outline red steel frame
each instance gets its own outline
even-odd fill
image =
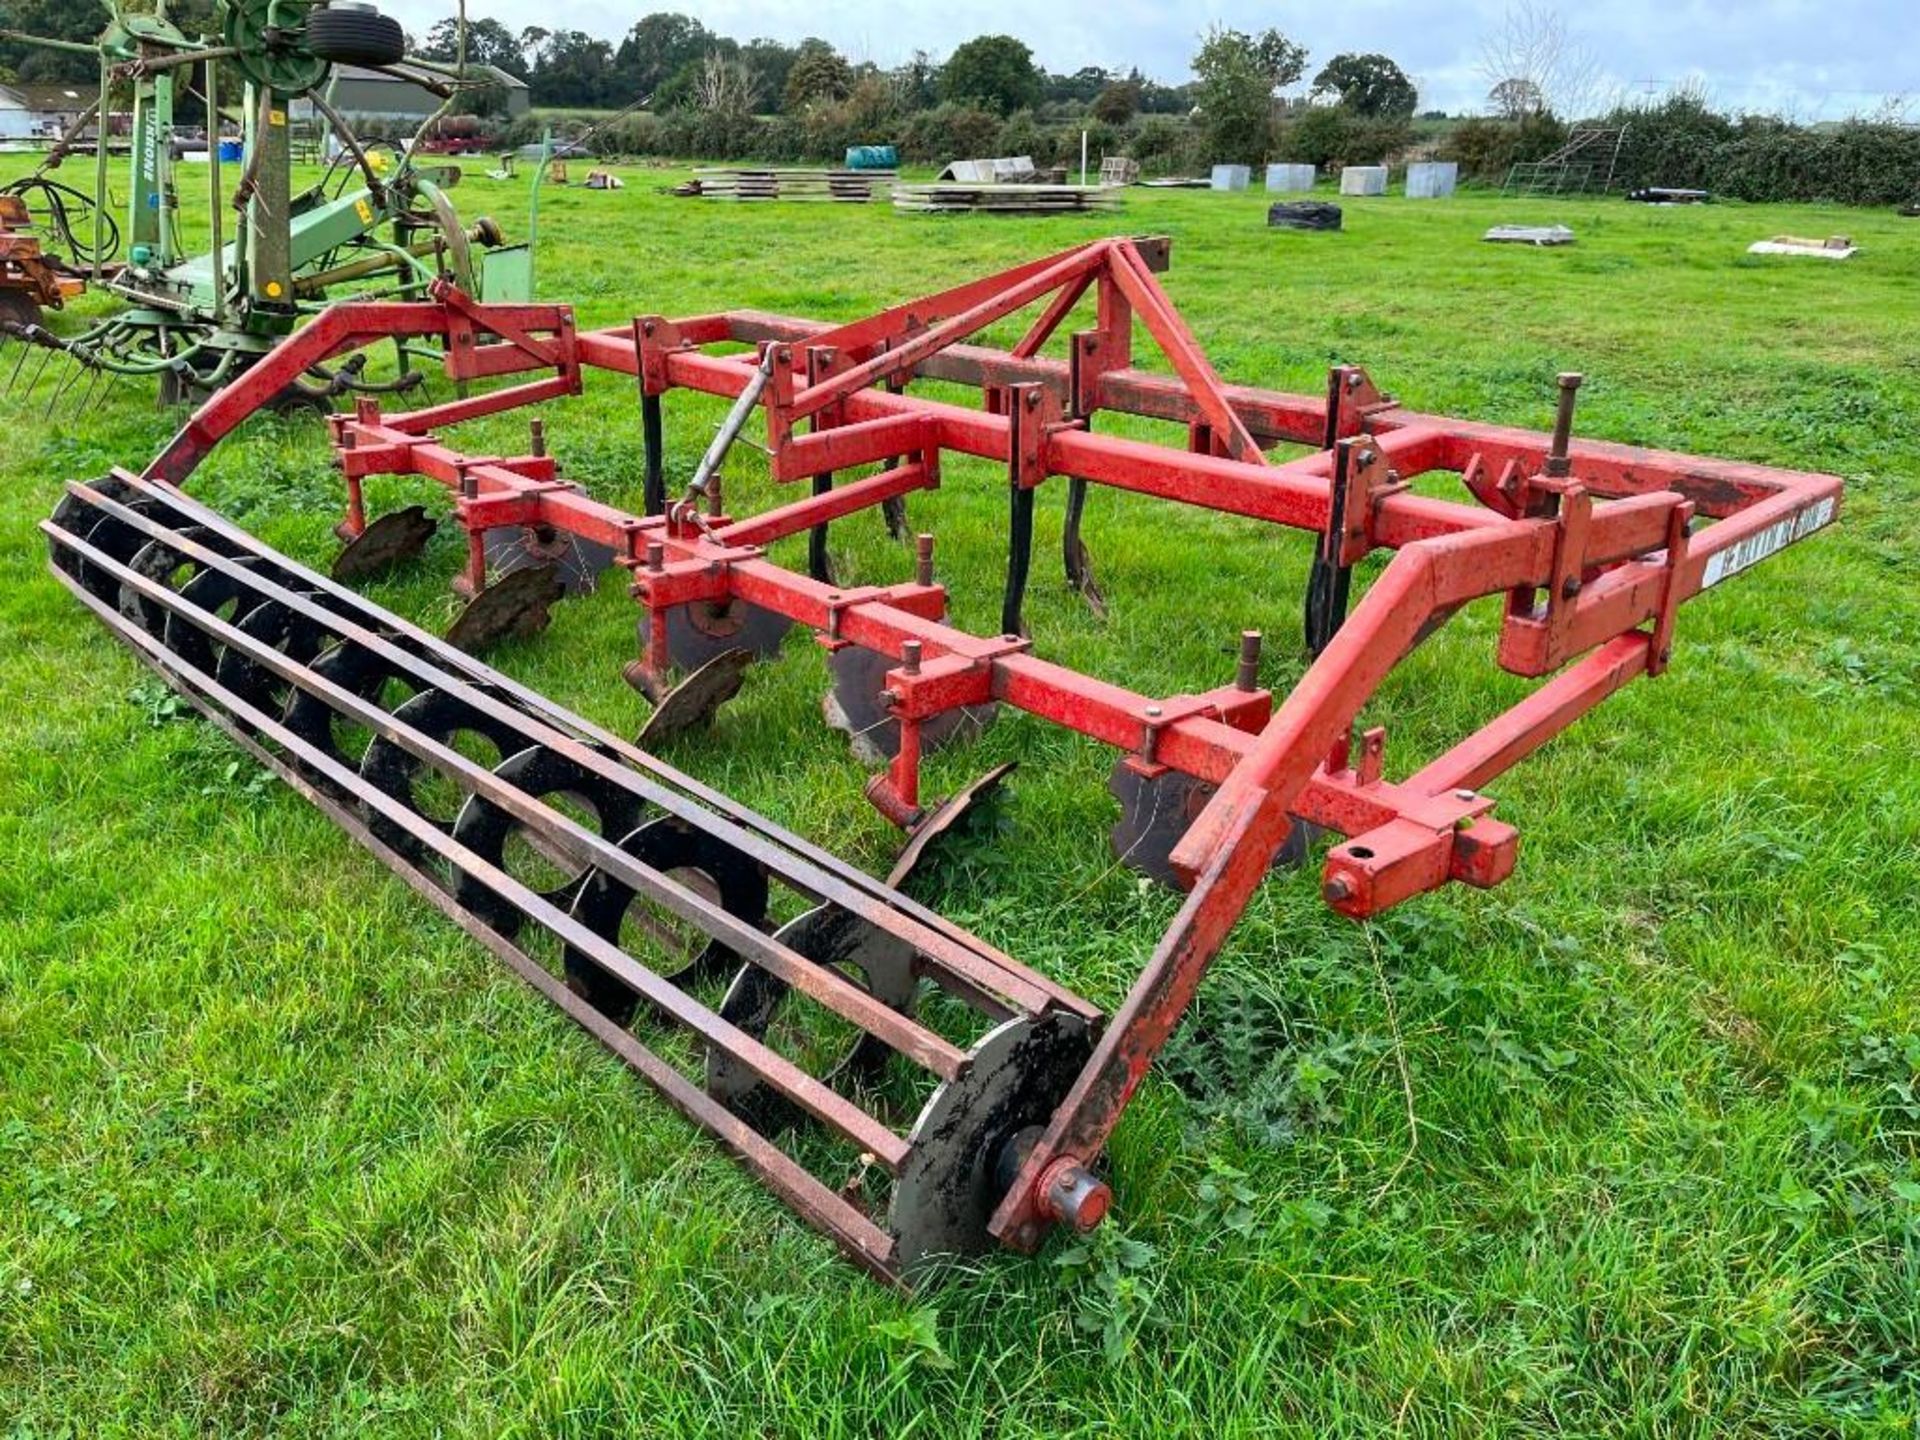
[[[1096,241],[842,326],[739,311],[578,332],[563,305],[481,305],[444,286],[431,303],[342,305],[323,314],[198,412],[146,474],[180,484],[221,436],[315,362],[383,336],[439,336],[461,381],[547,370],[551,375],[406,414],[383,416],[370,399],[332,425],[349,498],[348,532],[364,525],[360,483],[370,474],[423,474],[448,486],[472,547],[463,590],[485,585],[484,530],[532,524],[611,547],[649,616],[640,668],[652,678],[667,672],[667,611],[697,601],[742,600],[894,660],[883,697],[901,725],[900,752],[869,791],[881,811],[903,825],[919,818],[919,727],[947,710],[998,700],[1126,751],[1143,775],[1173,770],[1218,788],[1170,856],[1189,896],[997,1212],[991,1231],[1005,1243],[1030,1249],[1053,1218],[1050,1182],[1093,1159],[1297,819],[1349,837],[1326,852],[1321,888],[1332,909],[1363,918],[1452,880],[1490,887],[1512,872],[1518,837],[1479,789],[1635,677],[1667,667],[1678,605],[1833,520],[1842,487],[1839,478],[1569,438],[1573,377],[1566,377],[1554,436],[1413,412],[1378,391],[1359,368],[1337,367],[1322,397],[1223,384],[1153,276],[1167,261],[1164,240]],[[925,561],[911,584],[841,588],[770,562],[766,544],[938,483],[944,451],[1002,463],[1015,493],[1063,476],[1312,532],[1327,566],[1348,566],[1378,548],[1395,554],[1292,692],[1278,704],[1248,676],[1202,694],[1150,698],[1040,658],[1020,635],[975,636],[943,623],[947,601]],[[744,519],[703,513],[693,497],[640,517],[595,501],[558,476],[547,455],[467,456],[435,435],[462,420],[578,393],[587,368],[634,376],[655,425],[659,397],[676,388],[733,398],[756,389],[775,479],[786,483],[884,463],[878,472]],[[1384,778],[1382,730],[1350,741],[1355,717],[1395,664],[1462,604],[1507,596],[1496,660],[1512,674],[1547,678],[1530,696],[1405,779]],[[1185,423],[1184,450],[1090,431],[1101,410]],[[1011,350],[967,344],[982,329],[1039,304],[1039,316]],[[904,393],[915,376],[978,386],[981,409]],[[1039,351],[1091,291],[1096,324],[1070,336],[1064,362]],[[1428,472],[1457,472],[1472,504],[1413,494],[1410,482]],[[1134,366],[1135,322],[1161,349],[1171,375]],[[1264,451],[1285,441],[1318,447],[1303,458],[1274,464]]]

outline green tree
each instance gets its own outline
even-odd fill
[[[1210,156],[1217,162],[1257,163],[1265,158],[1270,143],[1276,90],[1295,83],[1304,71],[1307,51],[1273,28],[1256,36],[1217,25],[1210,29],[1194,59],[1195,95]]]
[[[789,76],[798,54],[798,49],[773,39],[757,38],[746,43],[741,49],[739,58],[753,77],[755,92],[762,102],[770,106],[778,105],[785,92]]]
[[[107,26],[110,16],[105,5],[96,0],[5,0],[0,5],[0,26],[43,38],[85,43],[93,42]],[[0,40],[0,70],[11,70],[21,83],[98,82],[98,61],[91,56],[43,48],[18,42]]]
[[[1418,93],[1412,82],[1397,64],[1386,55],[1349,53],[1336,56],[1314,78],[1312,93],[1317,97],[1334,96],[1340,105],[1359,116],[1370,118],[1410,118],[1417,107]]]
[[[1105,86],[1095,98],[1091,107],[1094,117],[1104,123],[1119,126],[1129,122],[1140,107],[1141,91],[1138,84],[1130,80],[1116,80]]]
[[[798,112],[813,102],[843,100],[853,87],[853,75],[848,62],[825,40],[809,38],[801,42],[789,71],[783,91],[783,108],[789,112]]]
[[[890,77],[902,107],[909,111],[919,111],[933,107],[938,101],[940,67],[929,52],[917,49],[906,63],[892,72]]]
[[[1070,75],[1046,74],[1043,81],[1043,98],[1046,102],[1083,105],[1089,104],[1116,78],[1100,67],[1083,67]]]
[[[989,35],[974,38],[958,47],[943,66],[941,84],[943,98],[958,102],[976,102],[1003,116],[1038,103],[1043,80],[1027,45],[1011,36]]]
[[[697,20],[682,14],[658,12],[645,16],[634,25],[615,51],[614,62],[620,74],[620,84],[633,98],[656,94],[674,77],[681,76],[689,96],[701,62],[709,52],[719,50],[729,53],[738,47],[731,41],[722,41]]]
[[[550,32],[539,27],[530,27],[520,36],[524,53],[530,58],[529,82],[533,103],[545,106],[572,107],[600,107],[624,103],[633,97],[630,93],[622,100],[620,78],[615,67],[613,46],[579,30]]]
[[[499,21],[489,18],[468,21],[465,56],[470,64],[494,67],[522,79],[528,78],[529,68],[521,40]],[[459,25],[457,19],[447,18],[436,23],[430,30],[418,53],[424,58],[452,64],[459,56]]]

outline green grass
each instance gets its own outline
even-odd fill
[[[1920,779],[1920,520],[1920,224],[1862,212],[1509,201],[1350,202],[1341,236],[1267,232],[1262,197],[1134,192],[1115,221],[939,220],[872,209],[708,206],[655,195],[662,172],[631,169],[623,193],[546,192],[540,288],[592,325],[738,305],[844,318],[1114,228],[1174,235],[1170,291],[1226,377],[1310,392],[1347,360],[1417,407],[1542,427],[1558,369],[1583,369],[1582,433],[1844,474],[1843,523],[1685,609],[1675,659],[1490,789],[1524,836],[1518,875],[1490,894],[1450,889],[1364,929],[1330,917],[1300,873],[1267,884],[1210,974],[1194,1016],[1119,1128],[1110,1159],[1120,1208],[1094,1245],[988,1258],[911,1301],[867,1282],[604,1054],[283,787],[258,784],[48,577],[36,529],[65,480],[149,457],[175,421],[130,383],[76,415],[0,400],[9,453],[0,505],[0,1436],[387,1435],[1913,1434],[1920,1407]],[[1020,760],[998,845],[973,850],[933,897],[943,910],[1111,1006],[1173,909],[1109,863],[1108,752],[1030,719],[1005,715],[981,740],[930,763],[933,794],[1002,758]],[[1114,615],[1099,624],[1038,565],[1031,621],[1040,651],[1159,694],[1222,684],[1242,625],[1267,630],[1271,684],[1291,683],[1306,543],[1237,521],[1096,493],[1087,533]],[[863,772],[819,721],[820,654],[800,636],[676,762],[871,868],[897,843],[858,794]],[[194,488],[295,556],[324,565],[340,496],[315,425],[262,420],[226,446]],[[1495,619],[1477,609],[1412,657],[1369,709],[1401,774],[1524,692],[1492,666]],[[632,651],[633,604],[611,586],[496,662],[564,702],[630,732],[646,711],[615,673]],[[914,501],[966,625],[996,625],[1000,478],[956,460],[940,493]],[[639,493],[639,424],[630,383],[603,376],[548,429],[568,473],[626,504]],[[458,546],[443,532],[418,570],[373,592],[415,619],[443,621]],[[911,562],[870,516],[834,527],[843,580],[901,578]],[[1778,232],[1851,232],[1866,250],[1848,265],[1748,259],[1747,241]],[[719,408],[676,394],[667,415],[674,475],[684,480]],[[1480,246],[1487,224],[1567,221],[1580,244],[1560,253]],[[458,198],[515,226],[524,191],[470,179]],[[472,449],[519,447],[519,422],[475,426]],[[1042,497],[1041,556],[1056,554],[1059,497]],[[735,500],[764,503],[766,480],[736,465]]]

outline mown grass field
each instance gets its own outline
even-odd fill
[[[1330,917],[1305,874],[1270,881],[1213,969],[1193,1019],[1118,1131],[1110,1163],[1120,1206],[1095,1243],[980,1261],[912,1299],[866,1281],[603,1053],[300,801],[187,718],[48,576],[36,527],[67,479],[146,460],[177,421],[133,383],[43,419],[46,395],[0,400],[7,450],[0,499],[0,1436],[431,1435],[1914,1434],[1920,1404],[1920,484],[1920,223],[1858,212],[1495,200],[1349,202],[1344,235],[1267,232],[1263,197],[1133,191],[1120,218],[1034,222],[894,216],[883,208],[719,207],[656,195],[670,173],[630,168],[622,193],[545,192],[539,286],[591,325],[736,305],[843,319],[1109,229],[1172,233],[1170,290],[1226,377],[1313,392],[1331,361],[1355,361],[1416,407],[1544,427],[1557,370],[1584,370],[1583,433],[1844,474],[1842,523],[1685,609],[1672,672],[1637,684],[1491,789],[1524,837],[1519,874],[1493,893],[1449,890],[1364,929]],[[1304,539],[1097,493],[1087,533],[1113,618],[1096,622],[1057,582],[1058,495],[1043,492],[1031,625],[1040,651],[1159,694],[1223,684],[1240,627],[1267,631],[1269,684],[1295,678]],[[934,794],[1003,758],[1020,761],[995,837],[940,874],[939,907],[1105,1004],[1116,1003],[1174,906],[1110,862],[1109,751],[1013,714],[929,765]],[[863,771],[819,720],[820,653],[799,635],[674,762],[874,869],[898,842],[859,795]],[[289,552],[324,567],[340,499],[317,424],[264,420],[233,440],[196,490]],[[1495,619],[1482,606],[1412,657],[1369,709],[1401,774],[1524,692],[1492,666]],[[618,730],[636,729],[646,704],[618,681],[636,611],[612,585],[495,663]],[[961,623],[997,626],[1001,478],[958,461],[913,519],[936,532]],[[631,385],[606,377],[548,419],[555,453],[599,495],[637,501],[640,427]],[[419,568],[372,593],[416,619],[444,621],[459,546],[444,530]],[[870,517],[834,527],[842,580],[900,578],[911,562]],[[1748,259],[1747,242],[1779,231],[1853,234],[1866,251],[1847,265]],[[672,473],[684,480],[719,410],[681,395],[667,409]],[[1579,245],[1551,253],[1479,245],[1501,220],[1571,223]],[[522,227],[523,188],[469,180],[458,198]],[[476,426],[471,449],[518,448],[518,423]],[[769,498],[743,463],[729,472],[735,504]]]

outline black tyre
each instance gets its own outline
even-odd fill
[[[0,322],[10,322],[22,325],[43,325],[44,317],[37,300],[23,290],[11,289],[0,289]]]
[[[306,30],[308,48],[315,57],[334,63],[368,66],[391,65],[403,60],[405,52],[405,36],[401,24],[395,19],[368,8],[353,6],[337,8],[316,8],[308,14]]]

